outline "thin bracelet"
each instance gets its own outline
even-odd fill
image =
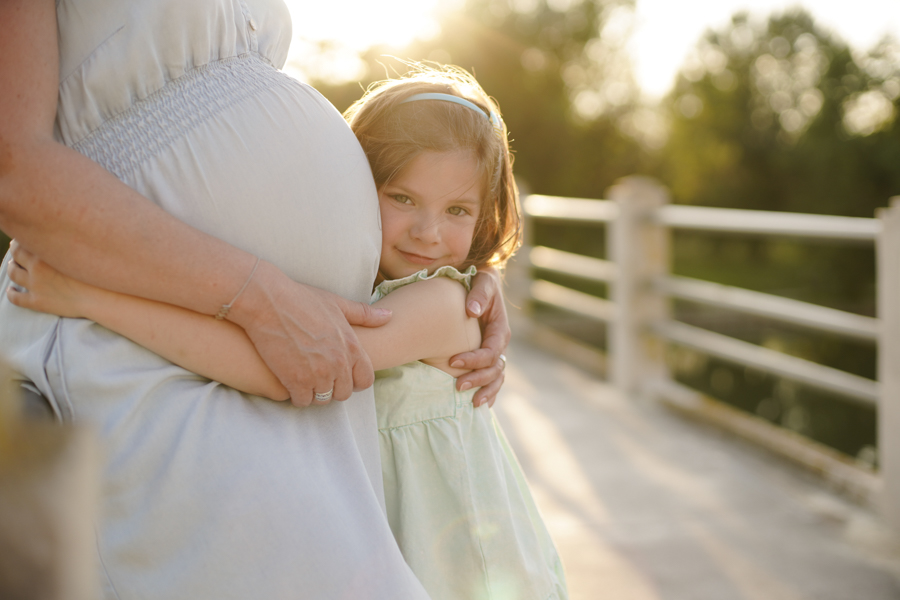
[[[256,271],[260,262],[260,258],[257,256],[253,269],[245,282],[233,299],[228,304],[224,304],[214,317],[217,320],[224,320],[233,305],[248,286]]]

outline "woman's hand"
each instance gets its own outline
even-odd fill
[[[271,264],[263,261],[248,286],[235,303],[227,318],[243,328],[266,364],[290,393],[292,403],[298,406],[326,403],[331,400],[347,400],[353,391],[368,388],[375,382],[371,363],[350,325],[375,327],[385,324],[390,318],[390,311],[372,308],[365,304],[350,301],[329,292],[292,281]],[[314,394],[325,394],[331,391],[330,400],[315,401]]]
[[[456,355],[450,358],[451,366],[473,370],[457,379],[457,388],[461,391],[480,386],[473,399],[473,404],[477,407],[486,402],[492,406],[504,381],[505,360],[502,356],[511,338],[511,333],[502,292],[501,280],[498,272],[493,269],[486,269],[478,272],[466,301],[467,313],[473,317],[478,317],[482,326],[482,345],[480,349]]]
[[[41,312],[76,318],[85,316],[85,302],[89,300],[90,286],[62,274],[22,247],[17,241],[13,240],[10,245],[12,256],[8,265],[9,278],[21,289],[11,285],[7,290],[7,296],[12,303],[18,306]]]

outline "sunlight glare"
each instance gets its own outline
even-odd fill
[[[292,16],[293,38],[286,70],[302,78],[313,78],[337,81],[357,79],[364,67],[358,57],[359,53],[375,45],[381,45],[401,49],[416,39],[429,39],[439,32],[437,11],[456,3],[443,0],[383,0],[379,2],[355,0],[339,3],[310,2],[302,0],[284,0]]]
[[[386,44],[395,47],[403,47],[417,38],[426,39],[433,36],[439,26],[435,14],[438,4],[447,4],[436,0],[384,0],[377,2],[358,0],[341,3],[312,3],[302,0],[285,0],[292,17],[294,39],[301,39],[309,41],[333,41],[358,51],[364,50],[374,45]]]

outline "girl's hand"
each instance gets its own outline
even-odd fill
[[[12,256],[8,265],[9,277],[16,286],[10,285],[7,291],[7,297],[14,304],[21,307],[65,317],[85,317],[84,312],[82,308],[89,286],[62,274],[13,240],[10,245]]]
[[[502,292],[500,276],[494,269],[486,269],[478,273],[466,301],[467,313],[473,317],[478,317],[482,326],[482,345],[480,349],[456,355],[450,358],[451,366],[473,370],[457,379],[457,387],[460,391],[480,386],[473,399],[473,404],[477,407],[486,402],[492,406],[504,381],[505,358],[500,359],[511,338],[511,333]]]

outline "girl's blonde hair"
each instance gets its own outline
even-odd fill
[[[428,65],[414,62],[411,72],[398,79],[390,79],[372,84],[361,98],[345,111],[344,115],[362,146],[369,161],[376,185],[379,190],[394,178],[417,156],[423,152],[470,151],[475,158],[484,178],[486,194],[482,201],[470,251],[463,268],[472,265],[502,267],[520,245],[522,235],[518,191],[512,173],[513,158],[509,150],[506,126],[499,117],[499,108],[468,72],[457,67]],[[483,110],[485,114],[454,102],[435,100],[404,102],[408,98],[423,93],[440,93],[453,95],[473,103]],[[496,120],[485,117],[494,113]]]

